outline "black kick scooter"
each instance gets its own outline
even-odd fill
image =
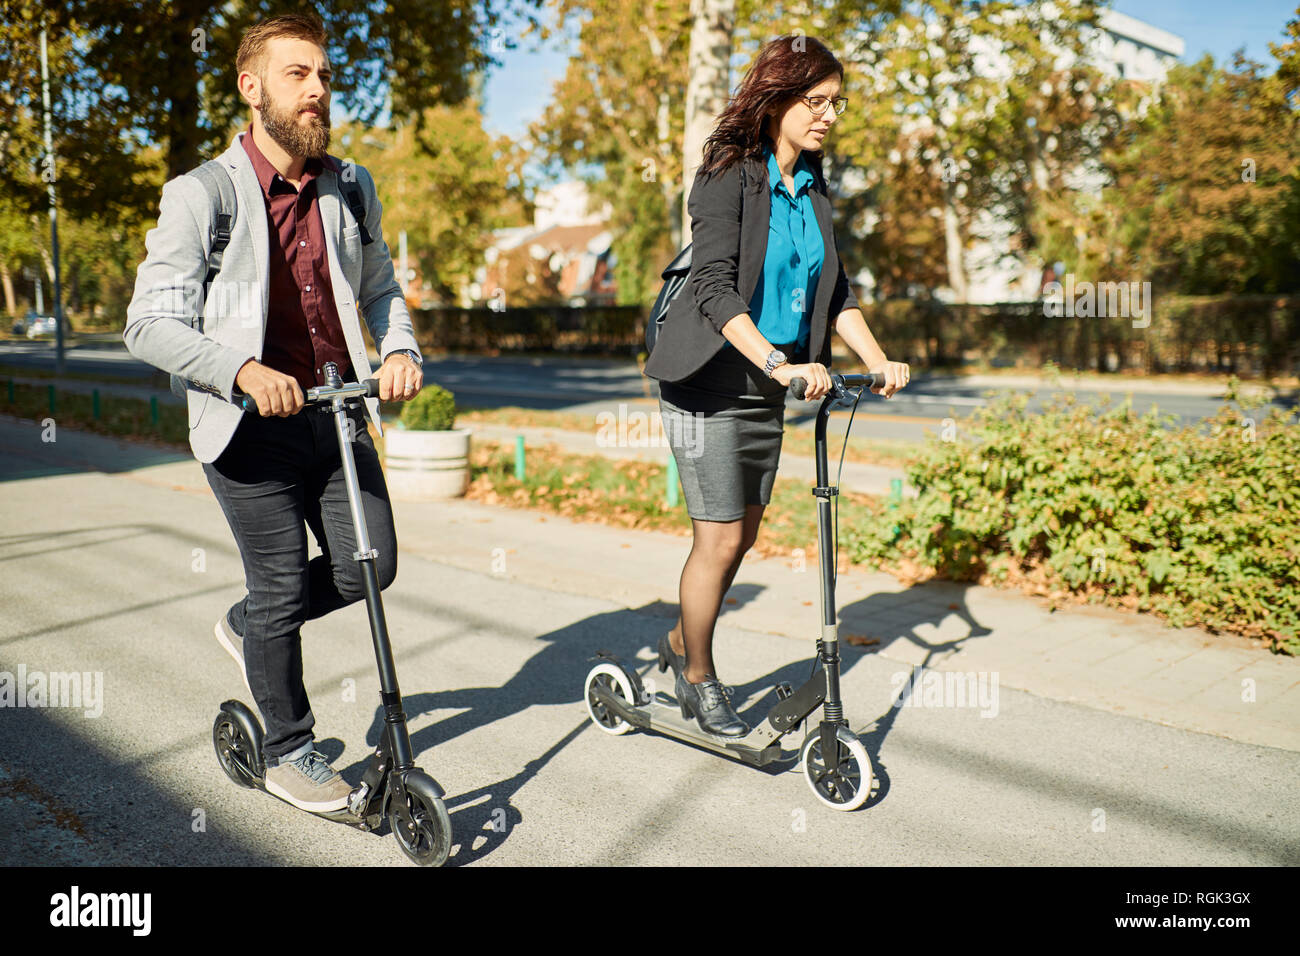
[[[418,865],[442,866],[450,853],[452,831],[442,789],[432,777],[415,766],[374,565],[377,554],[371,547],[364,519],[351,441],[354,428],[345,409],[363,397],[378,397],[378,380],[370,379],[360,383],[343,383],[333,362],[323,367],[327,385],[310,389],[306,394],[306,405],[327,406],[334,417],[357,546],[354,558],[359,562],[379,673],[384,717],[383,733],[358,786],[352,790],[345,809],[315,814],[368,832],[376,829],[385,817],[402,851]],[[213,745],[224,773],[238,786],[266,791],[262,726],[251,709],[237,699],[224,701],[213,725]],[[236,401],[244,410],[257,414],[256,402],[241,394]]]
[[[840,491],[829,483],[825,426],[833,408],[857,404],[864,388],[885,386],[883,373],[831,375],[832,388],[819,407],[815,428],[817,484],[812,490],[817,502],[822,624],[814,666],[822,664],[823,677],[813,676],[796,691],[786,682],[775,688],[778,701],[763,721],[742,738],[728,738],[707,733],[675,703],[665,703],[647,690],[638,673],[609,652],[599,651],[585,681],[584,696],[591,719],[600,730],[618,736],[636,729],[651,730],[736,758],[752,766],[762,767],[782,758],[781,738],[795,730],[820,706],[822,719],[810,727],[801,747],[799,758],[803,773],[816,798],[832,809],[851,812],[868,799],[873,781],[872,765],[863,744],[847,725],[840,695],[840,662],[835,597],[835,548],[832,535],[832,500]],[[789,393],[802,401],[807,386],[803,379],[794,378]],[[660,657],[659,671],[667,671],[668,661]]]

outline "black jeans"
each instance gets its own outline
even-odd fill
[[[229,610],[231,625],[242,637],[248,683],[265,722],[264,755],[276,759],[312,741],[314,722],[302,676],[301,624],[365,598],[355,554],[357,549],[333,415],[314,406],[283,418],[245,415],[229,445],[214,463],[202,466],[234,535],[244,564],[247,595]],[[381,589],[388,586],[396,575],[396,543],[390,502],[379,459],[359,407],[347,412],[354,426],[353,448],[366,523]],[[310,528],[322,553],[309,561],[306,528]]]

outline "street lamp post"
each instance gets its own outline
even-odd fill
[[[53,312],[55,319],[56,341],[56,374],[62,374],[65,370],[63,320],[60,275],[60,255],[57,228],[57,212],[55,182],[55,160],[52,138],[52,123],[46,33],[42,28],[40,36],[40,46],[42,81],[42,92],[44,115],[45,167],[42,174],[47,183],[51,236],[53,271]]]

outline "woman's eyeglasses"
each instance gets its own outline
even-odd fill
[[[802,96],[802,100],[814,115],[822,115],[829,106],[833,106],[836,115],[842,114],[847,106],[847,98],[841,97],[829,98],[825,96]]]

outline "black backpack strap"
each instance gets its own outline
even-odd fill
[[[347,181],[340,180],[340,188],[354,219],[358,225],[361,239],[363,246],[371,243],[373,239],[365,224],[366,213],[364,199],[359,185],[355,180]]]
[[[237,202],[233,182],[228,171],[219,160],[209,160],[188,173],[200,181],[208,195],[211,207],[209,252],[203,287],[203,298],[190,318],[191,327],[201,333],[203,329],[203,313],[211,284],[221,271],[224,252],[232,235],[237,212]],[[171,375],[171,391],[183,398],[187,387],[218,394],[218,389]]]
[[[210,198],[213,211],[210,227],[211,241],[203,287],[205,304],[211,283],[221,270],[224,251],[232,235],[237,206],[233,183],[229,174],[220,161],[209,160],[189,174],[201,181]],[[195,327],[201,330],[201,307],[192,320]]]

